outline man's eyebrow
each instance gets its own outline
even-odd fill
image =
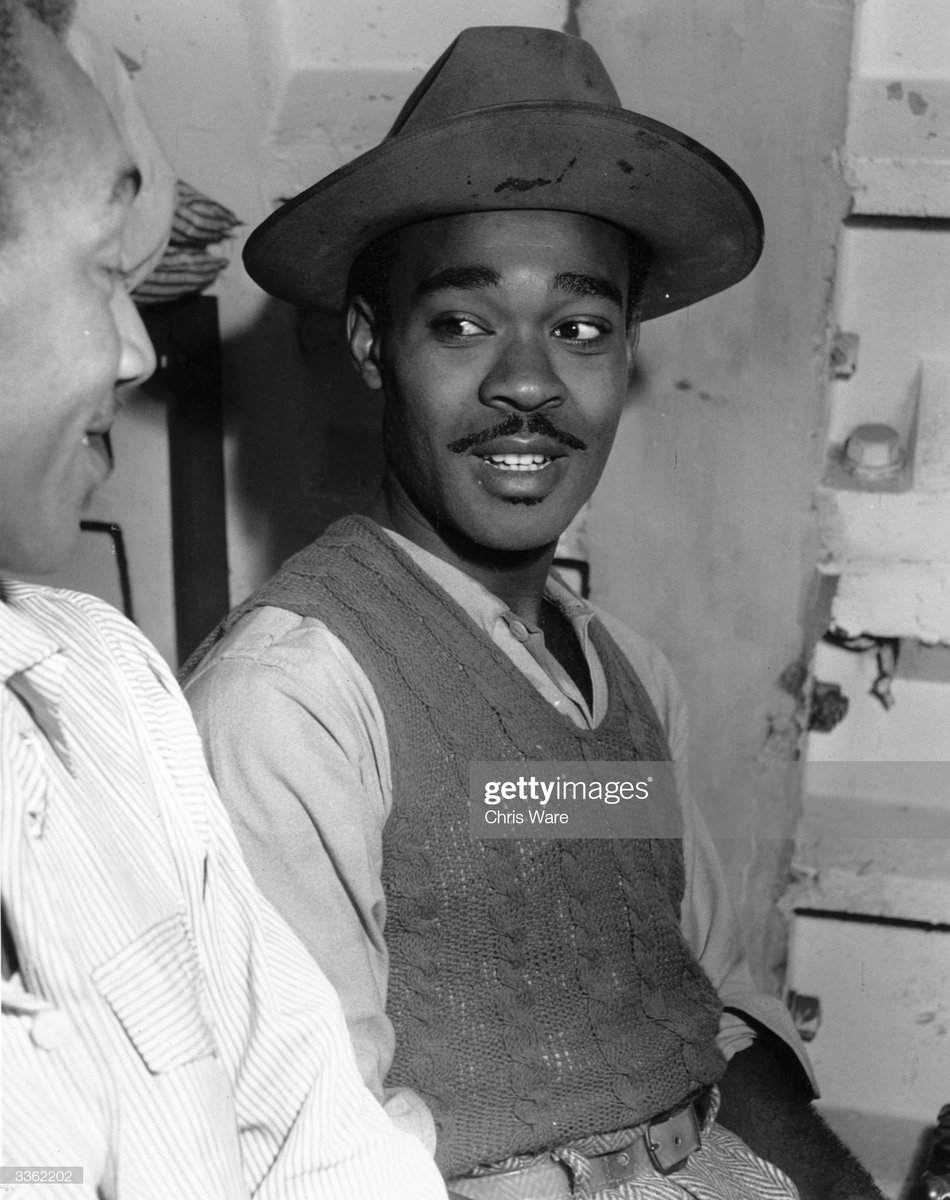
[[[133,200],[138,194],[141,189],[143,182],[141,173],[137,167],[131,166],[121,171],[114,184],[109,202],[115,204]]]
[[[416,290],[416,296],[420,299],[441,291],[483,289],[498,286],[501,278],[498,272],[486,266],[471,265],[446,267],[436,271],[421,282]]]
[[[555,275],[554,286],[556,290],[565,291],[576,296],[602,298],[612,301],[622,308],[623,302],[621,291],[612,281],[602,276],[576,272],[563,272]]]

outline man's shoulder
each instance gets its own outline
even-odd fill
[[[258,738],[287,737],[287,730],[300,721],[313,721],[330,732],[333,742],[356,763],[369,745],[383,744],[384,719],[370,681],[350,651],[322,621],[276,607],[266,606],[250,609],[206,655],[184,682],[184,691],[204,739],[215,738],[218,757],[239,738],[245,749]],[[388,762],[388,753],[378,752]]]
[[[112,688],[110,695],[131,697],[142,712],[164,706],[178,692],[170,668],[153,645],[132,622],[108,602],[87,593],[29,582],[4,580],[2,594],[8,616],[22,623],[22,629],[44,640],[50,649],[65,652],[72,664],[74,683],[82,688],[82,681],[96,679],[99,685]]]
[[[69,589],[17,580],[3,580],[2,585],[2,598],[16,614],[65,646],[85,648],[92,652],[98,646],[105,654],[120,646],[150,659],[158,657],[157,652],[134,624],[111,604],[90,594]]]
[[[353,514],[336,522],[306,546],[289,556],[273,575],[225,618],[211,643],[184,670],[188,680],[226,661],[255,662],[262,666],[295,665],[309,655],[317,665],[337,663],[343,655],[349,664],[350,655],[340,638],[340,610],[349,608],[349,598],[370,580],[393,580],[412,574],[412,564],[398,550],[379,525],[365,516]]]
[[[122,617],[114,607],[104,600],[90,594],[67,588],[12,578],[4,578],[0,583],[0,592],[5,600],[17,607],[34,608],[38,611],[49,611],[65,609],[85,611],[102,610],[109,610]]]
[[[333,712],[360,714],[376,704],[372,687],[350,651],[321,619],[266,605],[249,609],[191,670],[183,684],[186,697],[201,722],[210,710],[216,713],[245,711],[250,704],[263,710],[276,694],[293,700],[294,705],[323,718]]]
[[[326,654],[335,655],[337,640],[320,617],[305,616],[277,605],[265,604],[248,608],[209,650],[206,656],[195,669],[195,673],[227,660],[240,660],[275,666],[305,656],[321,658]]]

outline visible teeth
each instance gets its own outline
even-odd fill
[[[493,465],[504,469],[528,471],[541,469],[551,461],[547,456],[539,454],[519,454],[510,453],[506,454],[492,454],[487,456],[487,460]]]
[[[84,446],[88,446],[90,443],[90,438],[88,434],[84,434],[81,439],[81,444]]]

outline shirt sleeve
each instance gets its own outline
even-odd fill
[[[389,959],[384,938],[386,907],[382,883],[382,831],[390,807],[389,760],[383,717],[368,679],[342,644],[321,622],[266,607],[248,616],[185,685],[211,769],[254,878],[327,975],[340,997],[362,1077],[394,1122],[434,1152],[436,1135],[433,1117],[421,1098],[407,1089],[384,1088],[394,1052],[394,1031],[385,1010]]]
[[[598,614],[640,677],[665,728],[671,750],[684,824],[684,860],[686,883],[681,912],[681,929],[687,942],[724,1003],[717,1043],[727,1059],[749,1046],[756,1036],[753,1022],[764,1026],[786,1043],[799,1060],[817,1096],[815,1076],[803,1044],[785,1005],[777,998],[755,988],[739,926],[715,844],[691,794],[689,782],[687,711],[684,698],[664,654],[608,614]]]

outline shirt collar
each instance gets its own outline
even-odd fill
[[[19,605],[15,584],[0,579],[0,682],[9,683],[11,677],[45,661],[62,650],[62,645]]]
[[[61,702],[68,665],[67,653],[58,640],[51,636],[18,602],[15,585],[0,580],[0,681],[19,698],[68,770],[73,771],[73,763],[61,711]]]
[[[546,648],[543,634],[538,626],[518,616],[498,597],[463,571],[387,528],[385,533],[460,606],[483,632],[497,645],[504,648],[511,639],[519,643],[558,691],[558,707],[566,701],[577,708],[579,724],[591,729],[603,719],[607,704],[606,680],[601,663],[590,642],[589,625],[594,613],[590,605],[568,588],[554,570],[550,573],[545,585],[545,596],[562,611],[573,627],[591,675],[593,702],[590,707],[567,672]]]
[[[466,611],[479,627],[491,636],[499,619],[507,624],[519,619],[501,599],[458,567],[454,566],[390,529],[384,529],[384,533],[389,537]],[[587,630],[593,611],[587,603],[568,588],[553,570],[545,583],[545,595],[558,606],[574,627],[586,653],[587,647]]]

